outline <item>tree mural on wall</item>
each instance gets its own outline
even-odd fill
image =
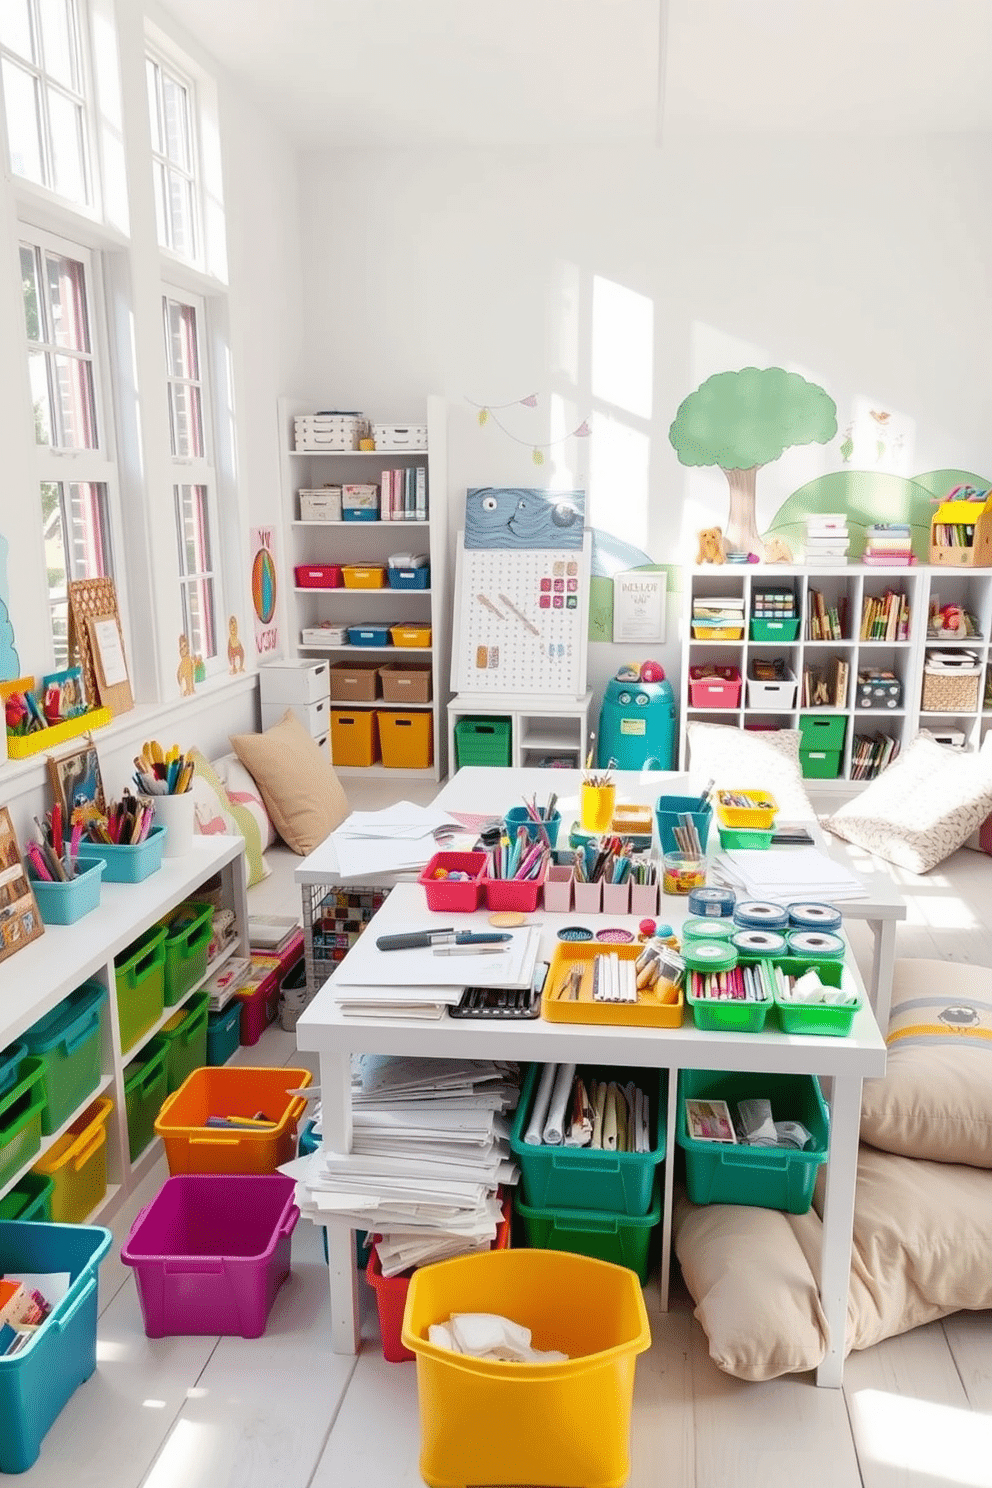
[[[687,466],[717,466],[725,472],[729,486],[729,513],[725,534],[729,549],[762,554],[762,544],[756,528],[756,478],[759,468],[780,458],[787,448],[813,443],[827,444],[837,433],[836,404],[821,387],[781,368],[746,368],[713,374],[680,404],[668,436],[680,462]]]

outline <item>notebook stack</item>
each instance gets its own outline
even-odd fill
[[[744,600],[742,595],[723,595],[719,596],[696,596],[693,601],[692,628],[693,638],[699,640],[719,640],[742,639],[744,632]]]
[[[862,563],[878,566],[907,566],[915,562],[911,546],[911,526],[907,523],[877,523],[866,526],[866,545],[862,558]]]
[[[846,515],[842,513],[825,513],[806,516],[805,556],[807,564],[814,567],[846,566],[848,559],[849,534]]]

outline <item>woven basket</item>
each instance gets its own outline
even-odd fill
[[[926,712],[973,712],[978,705],[981,668],[977,667],[961,673],[950,673],[925,667],[922,696],[922,710]]]

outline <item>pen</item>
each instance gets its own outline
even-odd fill
[[[382,951],[427,947],[447,944],[452,945],[489,944],[508,941],[512,939],[510,934],[457,932],[451,926],[444,929],[406,933],[378,937],[376,941],[377,948]]]
[[[491,944],[462,944],[450,944],[434,945],[433,952],[434,956],[461,955],[499,954],[506,948]]]

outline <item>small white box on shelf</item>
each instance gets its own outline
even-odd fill
[[[317,489],[300,489],[299,496],[301,521],[340,521],[342,517],[342,486],[328,486]]]
[[[301,645],[306,646],[319,646],[344,645],[348,642],[347,627],[339,625],[320,625],[322,626],[304,628],[301,632]]]
[[[295,449],[299,452],[319,452],[323,450],[342,452],[358,449],[360,439],[369,436],[369,422],[362,414],[327,414],[295,417],[294,422]]]
[[[329,698],[329,664],[325,661],[318,661],[308,658],[294,658],[270,663],[259,666],[260,704],[265,705],[287,705],[297,703],[306,703]]]
[[[376,451],[427,450],[427,425],[405,426],[376,423],[372,428]]]
[[[794,674],[786,667],[782,677],[771,680],[759,680],[750,676],[746,679],[747,703],[748,708],[759,708],[768,711],[788,711],[795,707],[798,683]]]

